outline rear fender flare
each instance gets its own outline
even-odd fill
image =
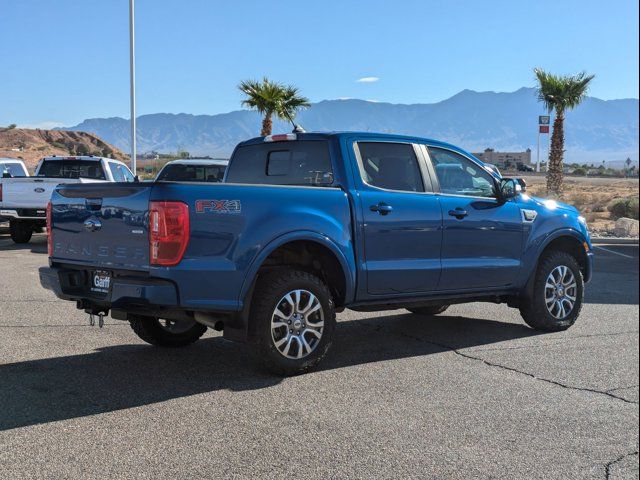
[[[309,241],[317,243],[327,248],[334,254],[340,265],[345,279],[346,288],[345,297],[345,303],[351,303],[355,292],[355,261],[349,262],[346,257],[337,245],[328,237],[319,233],[311,231],[296,231],[284,234],[268,243],[258,254],[254,259],[249,267],[241,288],[239,300],[242,301],[247,300],[248,295],[251,291],[258,272],[265,260],[278,248],[285,244],[295,241]]]

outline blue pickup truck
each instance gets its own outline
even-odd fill
[[[481,301],[502,302],[519,309],[526,323],[537,330],[556,331],[567,329],[577,320],[583,301],[584,284],[591,277],[593,253],[585,221],[574,207],[528,196],[521,180],[503,178],[465,151],[443,142],[380,133],[288,133],[252,139],[239,144],[232,154],[224,182],[215,184],[169,182],[59,185],[47,210],[49,229],[49,266],[40,269],[41,284],[88,313],[128,321],[137,335],[150,344],[168,347],[187,345],[199,339],[208,328],[223,330],[225,339],[250,343],[261,364],[282,375],[305,372],[317,365],[329,349],[336,326],[336,313],[344,309],[368,311],[405,308],[417,315],[442,314],[450,304]]]

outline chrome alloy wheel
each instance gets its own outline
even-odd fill
[[[274,346],[285,357],[291,359],[301,359],[312,353],[321,341],[324,325],[324,312],[319,299],[312,293],[306,290],[294,290],[283,296],[274,309],[271,320],[271,335]]]
[[[577,294],[577,283],[574,274],[567,266],[559,265],[552,270],[547,278],[545,286],[545,300],[546,306],[550,314],[557,319],[562,320],[569,316],[573,310],[576,302]]]

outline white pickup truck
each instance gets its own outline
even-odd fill
[[[16,243],[28,243],[33,233],[40,230],[46,226],[46,207],[56,186],[60,184],[103,182],[135,182],[135,177],[128,167],[122,162],[112,159],[92,156],[54,157],[44,157],[38,164],[33,177],[15,178],[8,178],[4,176],[0,180],[0,218],[9,220],[11,238]]]

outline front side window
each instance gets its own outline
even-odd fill
[[[129,169],[127,166],[120,164],[119,167],[126,182],[134,182],[135,178],[133,174]]]
[[[59,178],[82,178],[98,180],[107,180],[100,161],[84,160],[46,160],[45,158],[38,172],[38,177]]]
[[[112,174],[113,178],[115,182],[124,182],[126,181],[119,164],[113,162],[109,162],[109,168]]]
[[[429,154],[435,170],[440,186],[441,193],[447,194],[480,197],[495,197],[495,193],[493,177],[478,165],[462,155],[452,151],[433,147],[428,147]]]
[[[358,147],[361,159],[361,171],[363,179],[369,185],[390,190],[413,192],[424,192],[424,185],[417,158],[415,154],[413,145],[404,143],[368,142],[358,142]]]

